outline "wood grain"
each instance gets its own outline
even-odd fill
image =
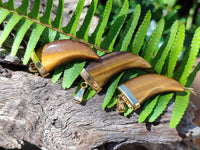
[[[164,144],[168,150],[170,146],[174,145],[186,147],[195,145],[190,145],[184,140],[191,140],[195,137],[200,134],[200,129],[191,123],[191,110],[189,109],[177,129],[169,129],[169,122],[173,107],[173,102],[168,108],[167,112],[165,112],[159,120],[152,124],[144,123],[138,124],[137,122],[140,109],[127,118],[118,114],[115,110],[103,111],[101,108],[105,93],[103,92],[88,101],[85,106],[73,102],[73,93],[76,89],[63,90],[60,82],[54,85],[51,83],[51,79],[43,78],[36,74],[27,73],[23,71],[16,71],[8,70],[10,76],[4,76],[0,74],[0,128],[0,145],[5,148],[23,148],[26,142],[32,145],[46,149],[61,149],[65,150],[76,149],[80,150],[91,149],[109,149],[115,150],[131,146],[144,147],[147,149],[151,149],[154,147],[162,147]]]

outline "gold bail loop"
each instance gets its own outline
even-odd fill
[[[37,72],[38,72],[38,71],[34,63],[32,61],[29,65],[29,71],[34,73]]]
[[[76,94],[74,98],[74,101],[78,103],[81,103],[83,99],[83,96],[85,91],[88,86],[89,85],[85,82],[82,82],[81,84],[81,88]]]
[[[125,106],[126,104],[125,103],[122,95],[118,95],[117,106],[116,104],[116,109],[118,113],[123,113],[125,110]]]

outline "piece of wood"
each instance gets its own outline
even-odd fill
[[[126,147],[132,145],[142,146],[147,149],[151,149],[154,147],[161,147],[165,145],[168,147],[176,145],[176,144],[185,147],[189,145],[180,144],[184,141],[193,139],[200,134],[200,129],[190,122],[192,118],[190,107],[182,121],[178,127],[174,129],[169,129],[169,122],[173,106],[173,102],[168,108],[167,112],[165,112],[159,120],[152,124],[144,123],[137,123],[139,110],[134,113],[129,117],[125,117],[120,115],[114,110],[105,111],[100,109],[104,98],[105,92],[102,92],[89,100],[85,105],[76,104],[73,100],[73,93],[76,87],[67,90],[61,89],[61,83],[52,84],[50,78],[43,78],[37,75],[22,71],[11,71],[3,67],[0,72],[8,72],[6,76],[2,73],[0,75],[0,137],[0,145],[5,148],[19,148],[23,147],[24,142],[30,143],[34,146],[41,147],[48,149],[77,149],[81,150],[90,149],[116,149]],[[190,146],[195,146],[191,144]]]

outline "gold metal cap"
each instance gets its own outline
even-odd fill
[[[89,86],[91,86],[96,92],[97,93],[101,91],[102,87],[100,87],[100,85],[94,80],[95,79],[91,77],[93,76],[89,76],[91,75],[85,70],[87,69],[83,69],[80,75],[81,75],[81,76]]]
[[[49,74],[45,69],[37,56],[34,50],[31,56],[31,58],[37,70],[38,70],[42,77],[45,77],[49,75]],[[30,66],[29,70],[31,71],[32,67],[33,68],[32,64],[28,65]]]
[[[140,106],[140,104],[131,91],[123,84],[119,86],[118,85],[118,90],[123,94],[121,94],[123,99],[127,106],[133,109],[134,110],[138,109]]]

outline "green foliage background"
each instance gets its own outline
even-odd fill
[[[84,0],[79,0],[75,11],[69,23],[64,28],[62,25],[62,19],[64,0],[59,0],[56,18],[51,21],[51,13],[53,6],[53,0],[48,0],[45,13],[39,18],[40,0],[35,0],[34,5],[29,14],[28,12],[29,0],[23,0],[21,6],[15,10],[14,0],[4,3],[0,0],[0,23],[7,19],[7,22],[0,36],[0,43],[2,45],[16,25],[18,26],[10,54],[13,56],[17,54],[20,45],[27,32],[31,32],[24,56],[24,64],[28,63],[31,55],[39,41],[41,46],[54,40],[65,39],[73,39],[84,43],[93,48],[100,57],[104,52],[100,49],[105,49],[110,52],[117,51],[128,51],[140,55],[152,64],[154,73],[163,74],[177,80],[184,86],[190,87],[193,80],[197,72],[200,68],[198,64],[195,70],[191,73],[193,64],[199,52],[200,42],[200,27],[189,25],[186,20],[186,28],[182,18],[182,22],[171,16],[177,15],[176,11],[179,7],[174,0],[169,3],[166,1],[143,1],[141,2],[124,0],[123,3],[119,0],[120,7],[116,9],[115,0],[108,0],[105,5],[99,5],[97,13],[101,14],[99,23],[90,37],[88,34],[92,18],[96,12],[97,4],[97,0],[92,1],[87,14],[83,23],[78,31],[79,19],[83,9],[84,4]],[[166,108],[170,100],[175,96],[175,104],[174,109],[170,123],[170,127],[176,127],[183,115],[188,105],[190,92],[186,91],[181,93],[169,93],[158,95],[148,100],[145,104],[139,118],[139,123],[147,120],[151,122],[155,121]],[[76,61],[57,68],[54,72],[52,78],[52,82],[56,83],[62,75],[63,76],[62,85],[64,89],[70,88],[74,81],[75,81],[86,64],[86,61]],[[114,77],[110,83],[101,109],[113,107],[116,103],[116,92],[117,85],[121,84],[129,79],[147,73],[141,70],[128,70]],[[185,33],[186,29],[193,32],[191,42],[186,47],[184,44],[187,34]],[[84,100],[87,100],[96,94],[90,87],[84,95]],[[163,16],[163,12],[159,13],[161,8],[166,7],[168,11],[167,15]],[[133,111],[127,107],[124,116],[128,115]],[[183,61],[176,71],[175,69],[178,61]],[[158,9],[151,9],[152,5]]]

